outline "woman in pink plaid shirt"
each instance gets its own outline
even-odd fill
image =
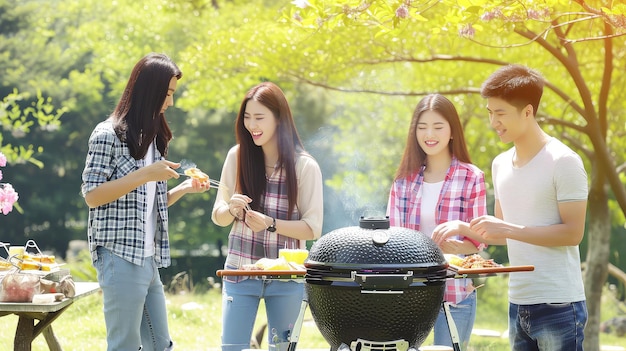
[[[423,98],[418,104],[413,114],[403,156],[391,188],[387,210],[391,225],[413,229],[430,236],[435,232],[455,233],[439,246],[443,252],[462,256],[474,253],[482,249],[484,245],[464,237],[463,233],[469,230],[469,223],[472,219],[486,214],[486,192],[483,172],[471,163],[458,113],[451,101],[439,94],[432,94]],[[463,350],[467,348],[475,319],[476,305],[476,293],[471,279],[450,279],[446,284],[444,300],[450,303],[450,310],[458,331]],[[445,316],[442,309],[439,314],[434,329],[434,344],[453,346]]]

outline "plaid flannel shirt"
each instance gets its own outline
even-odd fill
[[[96,248],[101,245],[126,260],[138,265],[142,264],[144,256],[145,222],[147,188],[144,184],[114,201],[94,208],[89,208],[88,225],[88,238],[92,259],[94,263],[97,258]],[[103,183],[120,178],[144,166],[144,160],[136,160],[130,155],[127,144],[119,140],[114,131],[112,122],[108,120],[98,124],[89,138],[89,146],[84,171],[83,169],[81,191],[83,196]],[[155,257],[158,267],[166,267],[170,265],[170,255],[168,233],[167,183],[163,181],[158,181],[156,194],[157,224],[155,236]],[[155,149],[154,162],[162,159],[160,152]]]
[[[442,187],[436,211],[437,225],[454,219],[468,222],[477,217],[487,214],[486,203],[486,191],[483,172],[474,165],[461,162],[453,158]],[[424,166],[418,172],[406,178],[395,180],[390,191],[387,213],[390,220],[390,225],[409,228],[420,231],[420,220],[422,189],[422,185],[424,181]],[[466,286],[471,283],[471,279],[449,279],[446,284],[445,300],[452,303],[457,303],[463,300],[467,295]],[[480,250],[484,245],[473,241]],[[433,233],[424,233],[429,236]],[[464,237],[456,237],[460,240]]]

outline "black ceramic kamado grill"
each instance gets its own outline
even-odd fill
[[[265,279],[305,279],[306,292],[298,318],[289,336],[287,351],[296,351],[305,311],[309,306],[318,329],[331,347],[331,351],[414,351],[420,347],[433,328],[439,309],[443,306],[455,351],[460,351],[459,338],[447,304],[443,302],[446,278],[484,277],[504,273],[532,271],[535,266],[516,266],[463,269],[449,265],[440,249],[429,237],[419,231],[398,227],[390,227],[388,218],[370,217],[361,219],[359,226],[337,229],[324,235],[314,243],[304,264],[305,270],[268,271],[264,270],[217,270],[217,276],[259,276]]]
[[[442,252],[430,238],[418,231],[397,227],[390,227],[388,218],[362,218],[359,226],[342,228],[326,234],[313,244],[306,262],[306,291],[311,312],[319,330],[333,350],[349,348],[353,351],[368,350],[404,350],[419,347],[427,337],[433,327],[443,300],[446,278],[450,277],[447,263]]]

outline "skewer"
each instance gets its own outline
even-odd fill
[[[225,185],[223,185],[220,181],[209,178],[209,181],[210,187],[214,188],[218,188],[222,186],[223,186],[227,189]],[[192,178],[191,177],[193,176],[184,173],[178,172],[177,172],[178,174],[184,176]]]
[[[193,177],[191,175],[185,174],[185,170],[192,168],[197,168],[197,165],[193,162],[190,161],[186,159],[182,159],[180,162],[181,166],[176,171],[178,174],[189,177]],[[218,188],[222,186],[226,189],[229,189],[224,185],[222,185],[220,181],[212,179],[209,176],[209,184],[211,188]]]

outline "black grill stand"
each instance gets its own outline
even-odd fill
[[[307,297],[305,292],[305,296],[302,302],[299,315],[289,336],[289,342],[287,351],[295,351],[300,334],[306,309],[308,305]],[[450,303],[444,301],[442,304],[446,318],[447,323],[452,342],[452,346],[454,351],[461,351],[460,340],[456,326],[450,312]]]
[[[305,290],[303,300],[301,304],[300,312],[292,330],[289,336],[289,342],[287,351],[295,351],[300,334],[301,330],[306,309],[308,305],[308,301],[306,292]]]
[[[461,351],[459,338],[458,331],[456,327],[455,323],[451,315],[449,305],[451,305],[447,302],[443,302],[443,307],[445,314],[451,338],[454,351]]]

